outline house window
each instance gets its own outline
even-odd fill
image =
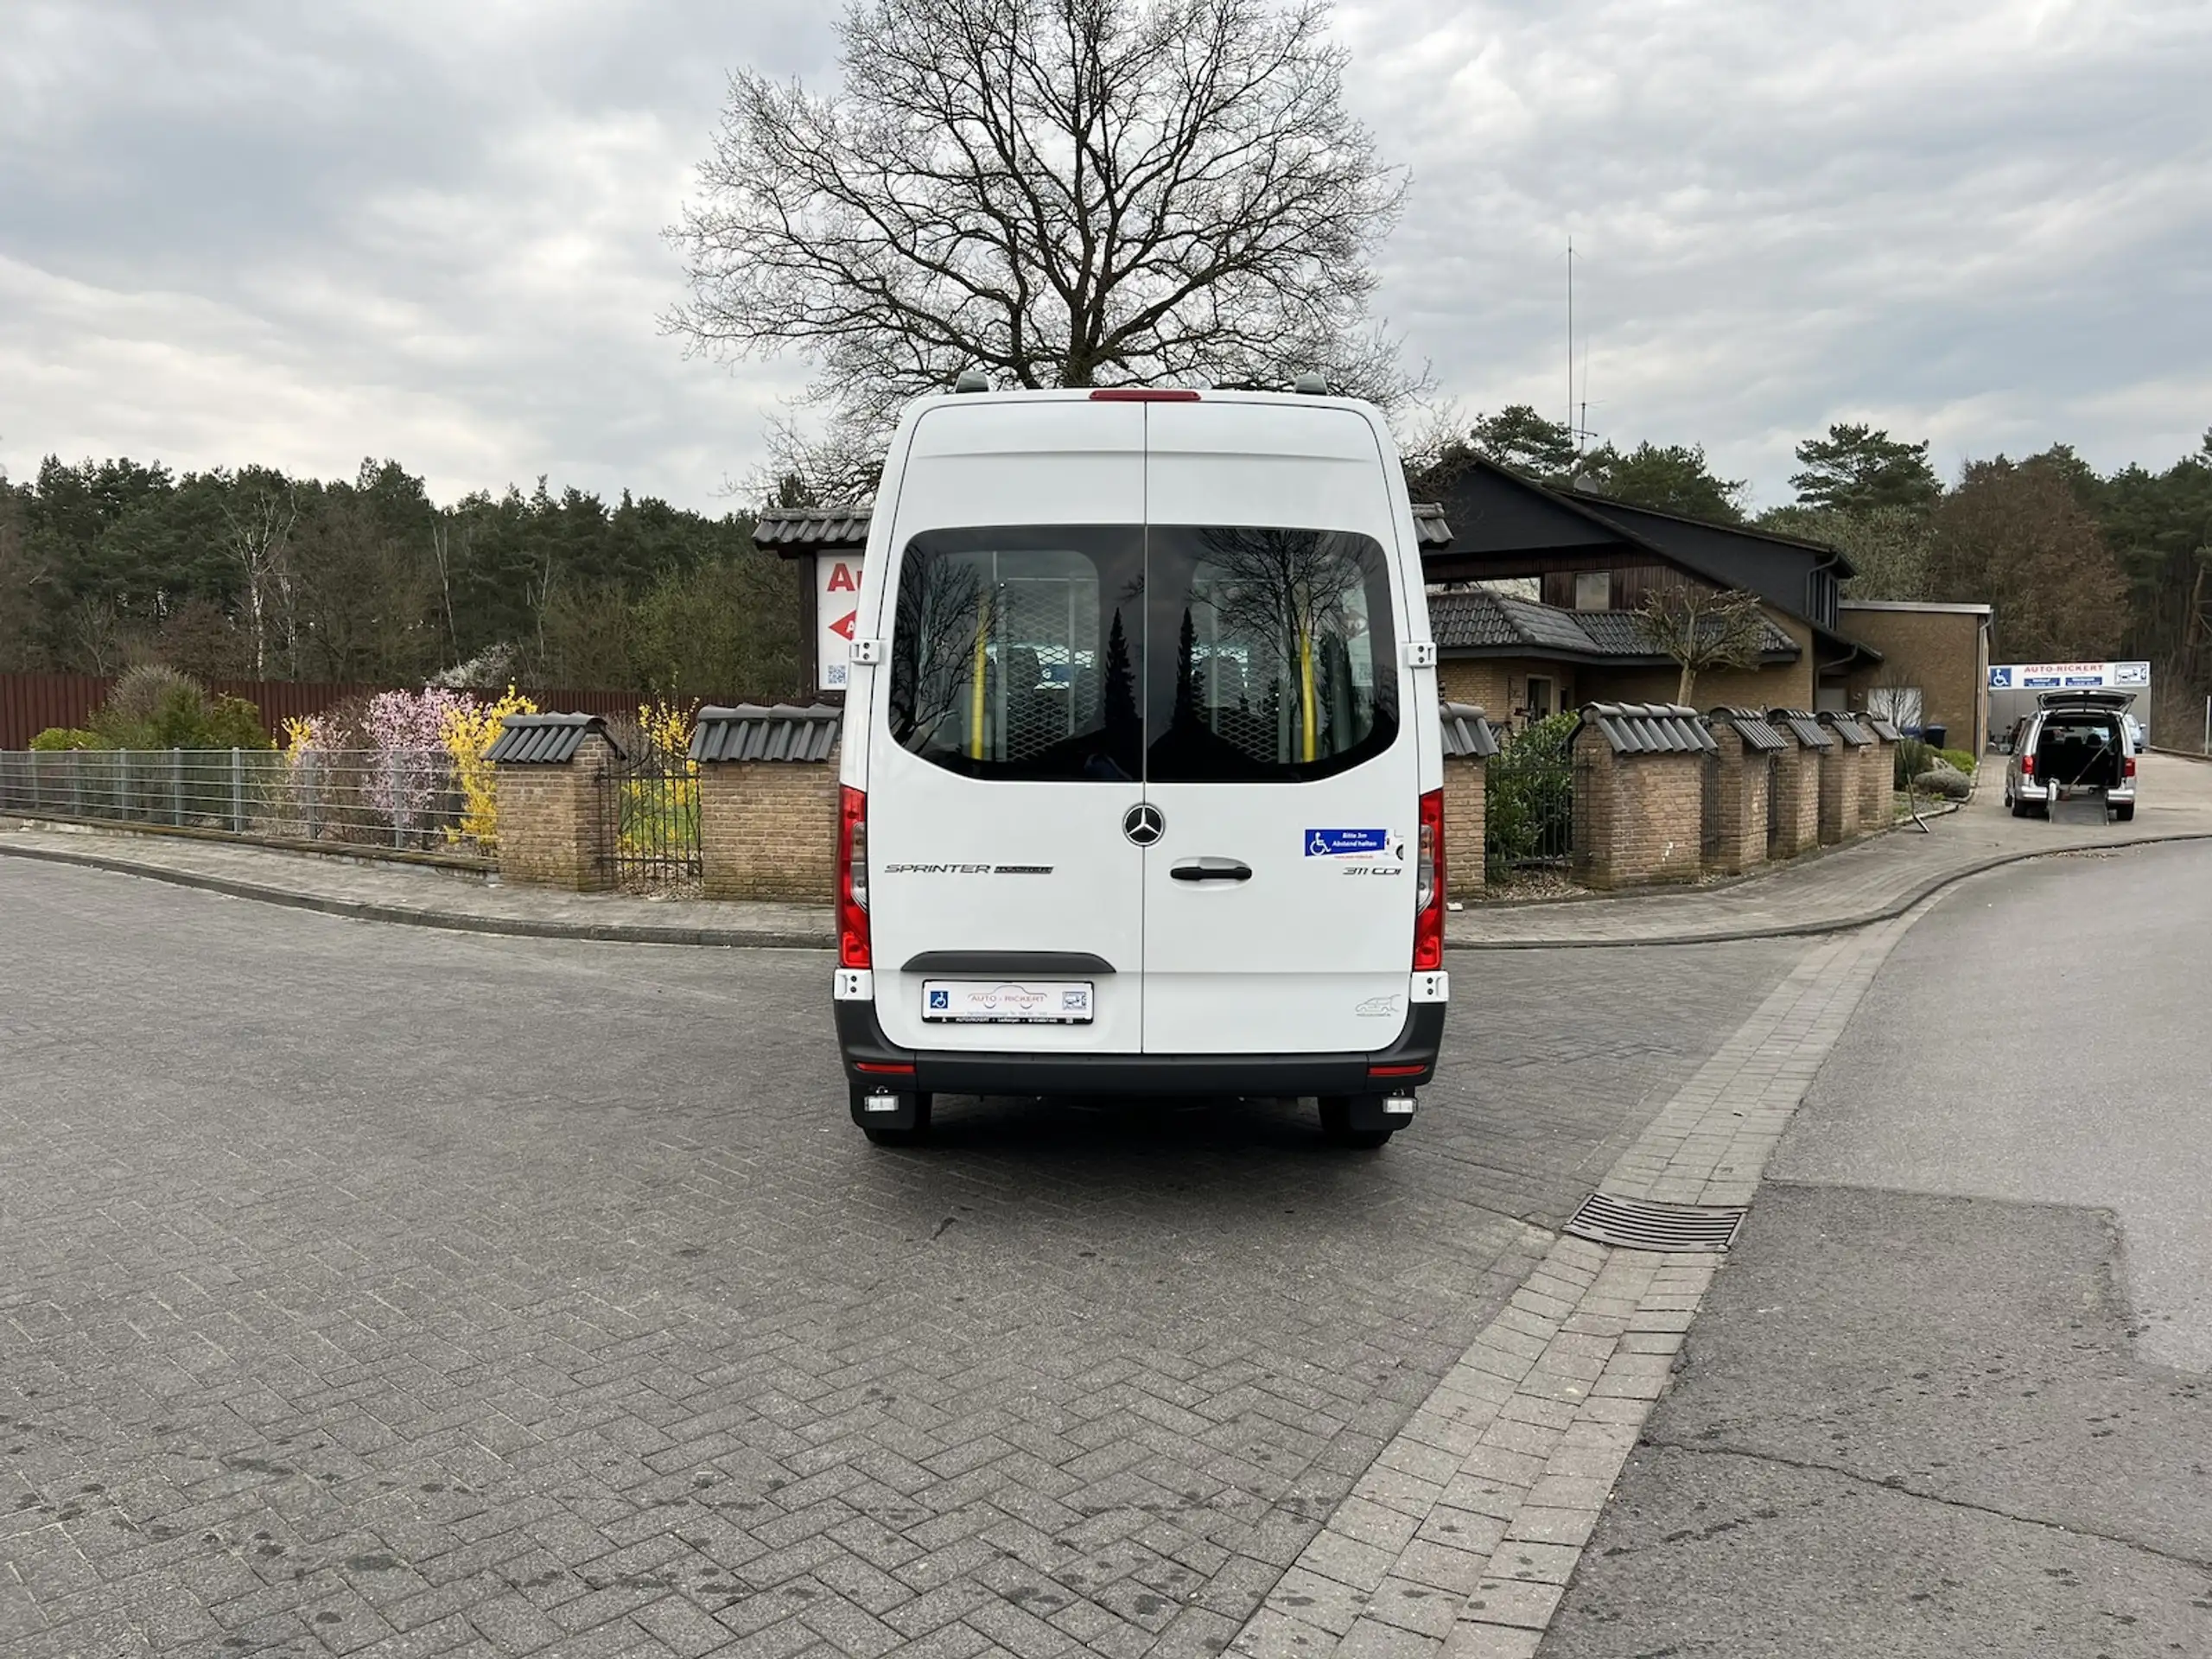
[[[1533,721],[1547,718],[1554,712],[1554,681],[1548,677],[1531,676],[1527,682],[1527,706],[1529,718]]]
[[[1872,716],[1887,719],[1904,731],[1916,733],[1923,724],[1922,690],[1916,687],[1881,686],[1872,689],[1867,695],[1867,711]]]
[[[1808,575],[1808,614],[1813,620],[1825,627],[1833,628],[1837,625],[1839,585],[1836,577],[1829,571],[1815,570]]]
[[[1600,611],[1611,608],[1611,576],[1609,571],[1576,573],[1573,587],[1573,608],[1578,611]]]

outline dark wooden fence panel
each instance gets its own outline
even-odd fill
[[[83,727],[115,683],[114,677],[43,673],[0,673],[0,750],[26,749],[35,734],[51,727]],[[371,684],[269,681],[215,680],[207,683],[212,691],[243,698],[257,706],[264,729],[279,737],[285,719],[307,717],[346,701],[394,688]],[[623,690],[524,688],[525,693],[544,711],[634,715],[639,705],[652,701],[646,694]]]
[[[49,727],[81,726],[113,683],[111,678],[78,674],[0,674],[0,749],[26,748],[33,734]]]

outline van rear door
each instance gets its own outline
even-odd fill
[[[1346,408],[1224,400],[1147,404],[1147,798],[1165,823],[1144,863],[1147,1052],[1345,1052],[1381,1049],[1396,1038],[1408,1012],[1420,786],[1410,680],[1397,643],[1409,636],[1390,468],[1366,419]]]
[[[932,408],[917,421],[899,483],[878,627],[887,639],[887,664],[874,671],[867,798],[876,1016],[891,1042],[916,1049],[1136,1053],[1142,1043],[1142,847],[1124,835],[1123,820],[1141,801],[1142,740],[1136,677],[1143,634],[1143,410],[1092,401],[996,403],[978,399]]]

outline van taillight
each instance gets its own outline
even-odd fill
[[[2035,774],[2035,756],[2031,751],[2022,755],[2022,772],[2024,778],[2033,778]]]
[[[1443,967],[1446,872],[1442,791],[1436,789],[1420,797],[1416,877],[1416,911],[1413,959],[1414,971],[1436,971]]]
[[[2132,779],[2137,775],[2137,762],[2134,757],[2130,756],[2123,760],[2123,774],[2125,778]]]
[[[864,969],[872,966],[869,926],[865,793],[847,785],[842,788],[837,865],[840,966]]]

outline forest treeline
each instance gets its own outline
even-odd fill
[[[755,548],[747,513],[713,518],[626,493],[613,505],[581,490],[478,493],[443,507],[398,463],[365,461],[353,480],[326,481],[255,467],[178,474],[157,462],[46,460],[33,480],[0,483],[0,670],[115,673],[137,663],[160,662],[198,677],[496,686],[508,682],[635,690],[666,697],[790,697],[798,689],[798,583],[790,566]]]
[[[800,589],[791,567],[755,547],[749,513],[709,517],[626,493],[613,505],[575,489],[475,493],[442,507],[396,461],[365,461],[353,480],[322,481],[254,467],[177,474],[158,463],[48,459],[31,480],[0,483],[0,669],[107,673],[155,661],[207,678],[291,678],[407,685],[536,683],[635,690],[670,699],[791,697],[799,687]],[[2027,458],[1971,461],[1947,484],[1928,462],[1929,444],[1843,423],[1797,445],[1793,502],[1747,518],[1744,482],[1715,476],[1698,445],[1578,448],[1566,428],[1516,405],[1438,432],[1408,454],[1408,477],[1417,496],[1446,495],[1452,473],[1479,454],[1554,485],[1728,522],[1747,522],[1840,547],[1858,566],[1851,597],[1992,602],[2000,660],[2148,658],[2172,694],[2212,692],[2212,442],[2158,469],[2133,464],[2101,474],[2063,444]]]

